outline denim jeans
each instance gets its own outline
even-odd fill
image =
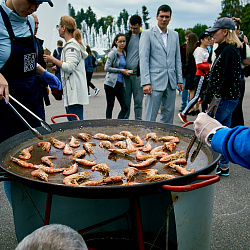
[[[83,120],[83,105],[75,104],[77,105],[71,105],[67,107],[65,107],[67,115],[68,114],[74,114],[78,116],[80,120]],[[77,119],[74,117],[67,117],[68,121],[73,121]]]
[[[11,181],[4,181],[3,184],[6,196],[12,208],[11,190]]]
[[[182,99],[181,108],[185,108],[188,102],[188,91],[189,90],[185,89],[186,78],[183,78],[183,84]]]
[[[215,115],[215,119],[221,123],[223,125],[229,127],[231,126],[232,115],[234,110],[236,107],[239,101],[239,97],[238,99],[230,100],[221,100],[217,111]],[[220,165],[223,164],[227,165],[229,162],[229,160],[227,159],[222,155],[220,162]]]

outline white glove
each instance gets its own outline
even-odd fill
[[[200,113],[197,117],[197,118],[194,122],[194,127],[195,133],[199,141],[206,143],[209,145],[207,142],[207,138],[209,134],[214,133],[220,128],[226,127],[224,126],[216,120],[204,113]]]

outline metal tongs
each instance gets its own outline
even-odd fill
[[[212,100],[206,112],[209,116],[213,118],[215,115],[218,108],[219,104],[221,100],[222,99],[215,95]],[[194,151],[191,156],[191,162],[193,162],[196,158],[202,146],[202,142],[199,142],[198,146],[197,147]],[[196,140],[196,135],[194,135],[189,144],[186,151],[186,160],[188,159],[189,155],[189,153]]]
[[[13,106],[9,101],[7,105],[16,113],[16,114],[22,121],[33,133],[38,139],[42,140],[43,138],[43,137],[38,130],[37,130],[30,125],[20,114]],[[21,103],[9,94],[9,97],[28,112],[38,120],[39,120],[41,124],[47,131],[51,132],[52,130],[51,126],[48,124],[43,120],[26,107]],[[3,99],[5,102],[5,98],[3,95]]]

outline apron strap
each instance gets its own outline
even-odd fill
[[[15,37],[11,24],[7,14],[4,10],[0,4],[0,11],[2,15],[2,17],[8,32],[11,40],[15,40]]]

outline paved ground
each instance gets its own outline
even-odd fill
[[[222,177],[220,182],[216,184],[213,220],[213,226],[211,244],[210,249],[230,249],[235,250],[244,249],[250,249],[249,244],[250,241],[249,236],[249,221],[250,216],[249,201],[249,171],[235,164],[230,164],[230,177]],[[15,249],[17,243],[13,221],[12,212],[4,193],[2,183],[0,183],[0,250]],[[105,109],[106,105],[105,96],[103,85],[104,78],[100,76],[94,79],[93,78],[93,83],[101,90],[98,96],[90,96],[90,104],[85,107],[84,115],[86,119],[94,119],[105,118]],[[46,113],[47,121],[51,123],[50,120],[51,116],[65,113],[62,101],[55,101],[51,96],[52,105],[46,108]],[[243,106],[244,104],[245,125],[250,126],[250,78],[246,85],[246,91]],[[176,108],[174,124],[182,126],[182,124],[177,116],[178,110],[180,108],[181,96],[177,94],[176,103]],[[119,110],[119,104],[116,103],[113,115],[113,119],[117,117]],[[64,118],[56,120],[59,122],[66,121]],[[131,120],[134,117],[132,112]]]

